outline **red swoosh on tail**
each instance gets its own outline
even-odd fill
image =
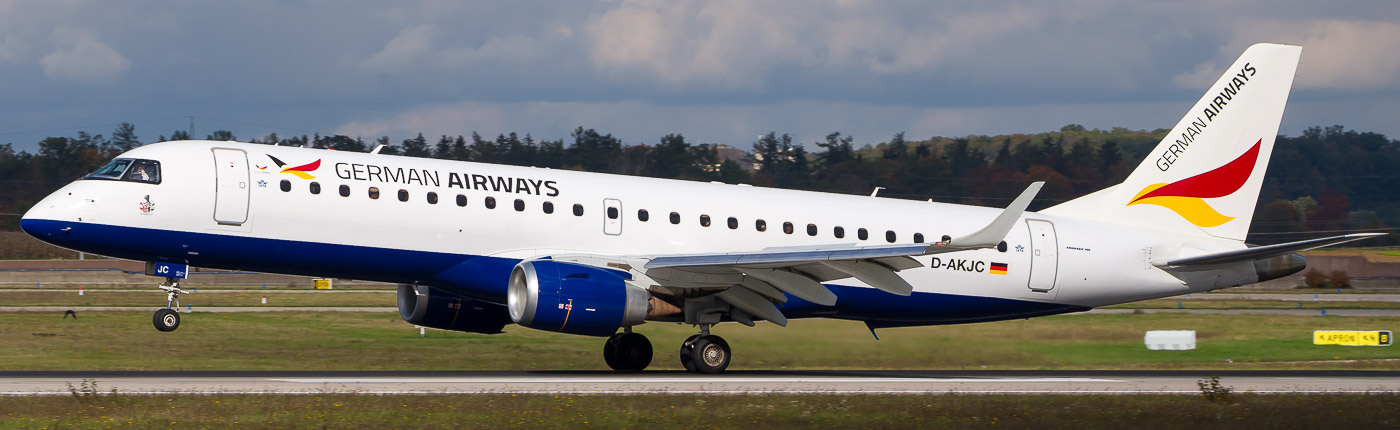
[[[1257,159],[1262,140],[1261,138],[1246,152],[1234,160],[1216,169],[1163,186],[1133,199],[1130,203],[1153,197],[1173,196],[1180,197],[1213,198],[1229,195],[1241,188],[1251,175]]]

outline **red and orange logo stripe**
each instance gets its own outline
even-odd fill
[[[1200,227],[1215,227],[1226,223],[1236,218],[1221,214],[1208,204],[1203,199],[1228,196],[1239,190],[1253,173],[1262,141],[1261,138],[1246,152],[1234,160],[1213,170],[1168,184],[1152,184],[1143,189],[1126,205],[1145,204],[1153,204],[1169,209],[1181,216],[1189,222]]]

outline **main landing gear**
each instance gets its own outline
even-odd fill
[[[652,345],[646,337],[638,333],[633,333],[630,327],[626,327],[623,332],[615,334],[608,339],[604,348],[604,359],[613,370],[634,372],[643,370],[650,364],[653,354]]]
[[[179,305],[179,294],[188,294],[190,293],[179,288],[179,281],[175,278],[166,278],[166,281],[157,288],[167,292],[167,307],[156,311],[153,317],[153,324],[157,330],[164,332],[170,332],[175,330],[179,327],[180,321],[180,317],[177,310]]]
[[[680,360],[687,371],[704,374],[715,374],[723,372],[729,364],[731,359],[731,348],[721,337],[709,333],[710,324],[700,324],[701,333],[691,336],[683,342],[679,352]]]
[[[701,333],[692,336],[685,340],[680,348],[679,355],[682,364],[687,371],[704,374],[716,374],[724,371],[730,363],[731,355],[730,346],[720,337],[709,333],[710,324],[701,324]],[[620,371],[636,372],[645,369],[651,362],[653,350],[650,341],[643,335],[634,333],[629,326],[623,332],[615,334],[608,339],[604,347],[604,358],[610,368]]]

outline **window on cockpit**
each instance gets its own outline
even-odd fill
[[[84,178],[107,179],[120,179],[128,166],[132,163],[132,159],[115,159]]]
[[[119,158],[112,161],[90,174],[83,179],[93,179],[116,180],[157,184],[161,182],[160,166],[158,161],[151,160]]]
[[[161,183],[159,162],[152,160],[141,160],[139,159],[134,161],[128,169],[126,174],[122,179],[128,181],[150,183]]]

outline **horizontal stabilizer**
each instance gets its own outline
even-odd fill
[[[1256,247],[1239,250],[1216,253],[1197,256],[1169,261],[1164,265],[1158,265],[1165,268],[1180,268],[1200,266],[1211,266],[1232,263],[1257,260],[1265,258],[1324,247],[1367,238],[1386,235],[1386,233],[1358,233],[1353,234]]]

